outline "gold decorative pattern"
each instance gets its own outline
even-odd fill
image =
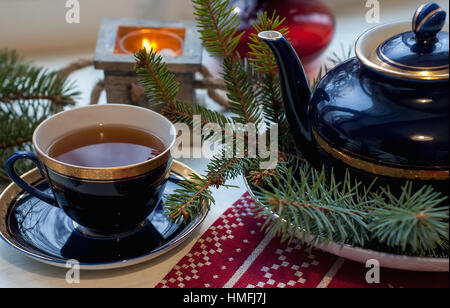
[[[412,66],[403,64],[395,61],[386,56],[383,52],[380,45],[380,47],[378,50],[378,51],[383,58],[392,63],[399,66],[403,67],[407,69],[413,69],[424,70],[424,67]],[[449,68],[449,64],[445,64],[447,65],[436,66],[432,66],[426,67],[427,69],[432,70],[439,70],[439,69],[443,71],[446,69],[447,71]],[[382,61],[383,65],[384,63],[388,64],[384,61]]]
[[[415,30],[417,32],[419,32],[425,23],[426,22],[427,22],[430,17],[436,13],[442,11],[442,10],[443,9],[439,8],[434,10],[428,14],[427,15],[421,22]],[[416,24],[416,23],[417,22],[413,23]],[[417,15],[418,16],[420,13]]]
[[[354,51],[356,52],[357,58],[366,66],[378,72],[389,75],[395,77],[412,79],[419,80],[447,80],[449,76],[449,68],[447,67],[446,69],[437,71],[428,71],[424,70],[419,72],[413,72],[409,70],[401,69],[390,65],[382,61],[377,58],[378,62],[373,62],[365,59],[362,54],[358,48]]]
[[[68,177],[81,179],[87,181],[110,180],[121,180],[136,177],[147,173],[159,167],[168,162],[171,156],[170,150],[167,150],[160,155],[150,160],[135,165],[113,168],[87,168],[65,164],[51,158],[47,155],[41,152],[38,147],[34,145],[41,163],[50,169],[60,174]]]
[[[400,64],[403,69],[390,64],[380,59],[377,53],[369,54],[369,51],[362,50],[364,45],[365,40],[370,40],[374,33],[381,31],[387,31],[390,29],[384,30],[381,25],[362,34],[357,40],[355,44],[355,53],[361,64],[377,72],[398,78],[404,78],[416,80],[424,80],[431,81],[448,80],[449,76],[449,66],[447,65],[434,67],[430,67],[430,71],[422,67],[416,67]],[[405,31],[410,24],[408,23],[397,23],[392,26],[401,27],[401,31]],[[379,39],[379,47],[383,42],[385,40]],[[381,48],[377,47],[375,49],[381,52]],[[420,71],[413,71],[410,69],[417,69]],[[393,61],[389,59],[393,64],[398,64]]]
[[[413,169],[409,169],[405,166],[393,167],[379,164],[358,158],[354,153],[349,153],[339,150],[332,146],[321,137],[320,137],[318,133],[314,131],[314,136],[317,143],[323,150],[335,158],[341,161],[345,164],[352,167],[375,175],[412,180],[449,180],[449,170],[437,169],[423,169],[419,170]]]
[[[414,27],[417,23],[417,20],[420,14],[424,8],[425,8],[426,4],[422,4],[417,10],[414,16],[413,21],[413,25]]]

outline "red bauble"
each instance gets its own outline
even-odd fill
[[[333,36],[335,25],[334,17],[327,6],[319,0],[232,0],[231,4],[236,8],[235,12],[238,13],[241,20],[240,30],[246,33],[237,49],[241,55],[247,54],[249,50],[247,45],[249,35],[255,32],[253,28],[253,23],[257,21],[257,14],[265,11],[270,15],[276,10],[277,15],[286,19],[283,26],[289,29],[289,39],[302,60],[306,62],[310,61],[317,57],[329,44]]]

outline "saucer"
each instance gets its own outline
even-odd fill
[[[0,196],[0,236],[11,246],[27,256],[44,263],[65,268],[68,261],[77,260],[81,269],[90,270],[97,270],[119,268],[133,265],[151,260],[168,252],[188,239],[191,234],[198,228],[205,218],[208,212],[206,203],[201,215],[186,223],[173,223],[167,214],[164,203],[168,195],[181,188],[178,182],[189,177],[194,171],[182,163],[174,161],[163,199],[151,215],[142,223],[140,228],[125,234],[106,236],[98,236],[84,232],[82,228],[73,222],[63,211],[48,204],[26,193],[13,183],[8,186]],[[41,175],[36,168],[23,175],[24,180],[44,191],[49,191],[49,184]]]

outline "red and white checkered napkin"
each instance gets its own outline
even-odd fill
[[[289,244],[281,244],[279,239],[270,237],[260,230],[264,220],[255,218],[256,205],[248,194],[245,194],[214,223],[197,242],[189,253],[184,257],[180,261],[156,287],[161,288],[287,288],[344,287],[448,287],[449,279],[447,273],[425,273],[407,272],[384,269],[381,270],[381,284],[375,285],[368,285],[365,279],[367,270],[364,265],[345,260],[318,250],[306,248],[295,242]]]

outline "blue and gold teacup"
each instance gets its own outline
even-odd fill
[[[19,186],[32,195],[54,206],[61,208],[80,228],[88,233],[103,235],[111,235],[124,233],[139,228],[161,200],[169,174],[172,161],[171,150],[176,140],[176,130],[170,121],[161,115],[148,109],[127,105],[118,105],[109,104],[84,107],[74,109],[60,113],[44,121],[36,128],[32,139],[34,148],[37,154],[29,152],[17,152],[8,159],[6,166],[9,177]],[[98,125],[118,125],[131,127],[147,131],[160,139],[164,145],[164,152],[151,159],[137,164],[115,168],[89,168],[63,163],[49,156],[48,151],[52,144],[57,140],[75,131]],[[14,163],[20,159],[29,159],[37,165],[41,173],[49,182],[52,194],[43,192],[23,181],[14,169]]]

